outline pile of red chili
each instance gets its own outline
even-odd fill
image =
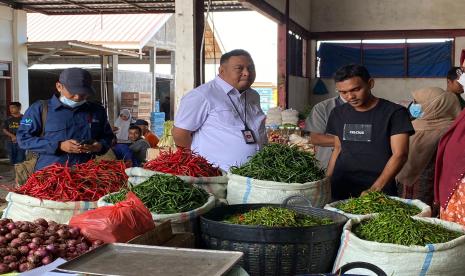
[[[34,173],[30,176],[25,184],[14,190],[14,192],[30,196],[41,199],[64,202],[71,201],[95,201],[107,194],[118,191],[126,185],[128,177],[125,173],[125,165],[120,161],[98,160],[90,160],[88,162],[71,166],[59,164],[54,164],[46,167]]]
[[[143,167],[146,169],[169,174],[182,176],[203,177],[208,177],[221,176],[222,174],[219,168],[214,166],[203,157],[188,149],[179,149],[175,152],[169,151],[162,151],[159,156],[159,157],[146,163]]]

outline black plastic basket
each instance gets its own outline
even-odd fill
[[[252,276],[277,275],[291,275],[313,273],[325,273],[331,271],[338,249],[343,226],[347,220],[346,216],[330,211],[316,208],[299,206],[286,206],[286,208],[293,209],[299,213],[322,218],[331,218],[335,224],[307,227],[273,227],[238,225],[222,222],[224,218],[230,215],[241,213],[266,206],[283,207],[276,204],[241,204],[218,207],[201,216],[201,233],[202,245],[209,249],[240,251],[245,254],[239,264]]]

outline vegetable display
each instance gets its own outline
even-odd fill
[[[352,198],[346,201],[342,201],[334,207],[347,213],[361,215],[392,211],[398,209],[402,209],[406,211],[409,215],[417,215],[422,211],[416,206],[407,204],[398,200],[393,199],[384,194],[380,192],[370,192],[366,194],[357,198]]]
[[[185,182],[176,176],[156,174],[152,176],[142,183],[130,188],[130,191],[136,194],[136,195],[152,213],[163,214],[170,214],[190,211],[202,206],[208,201],[208,194],[203,190],[193,186]],[[124,189],[119,192],[108,196],[105,201],[115,204],[116,203],[125,200],[128,189]]]
[[[325,225],[333,223],[332,219],[326,218],[321,218],[300,214],[292,210],[284,208],[268,207],[262,207],[262,208],[251,210],[242,214],[235,214],[225,219],[224,222],[235,224],[248,225],[257,225],[271,227],[303,227]]]
[[[29,178],[26,183],[13,191],[20,194],[31,196],[36,198],[63,202],[72,201],[95,201],[106,194],[118,191],[125,186],[128,178],[124,171],[125,167],[124,163],[117,161],[99,160],[101,161],[90,160],[88,162],[71,166],[59,164],[54,164],[46,167],[32,174]]]
[[[174,121],[168,120],[163,125],[163,131],[162,136],[159,141],[157,145],[159,147],[171,147],[175,146],[174,140],[171,132],[174,125]]]
[[[375,217],[366,221],[363,221],[359,224],[354,226],[353,233],[362,239],[382,243],[388,243],[409,246],[413,245],[424,246],[428,244],[444,243],[457,238],[464,234],[449,230],[439,225],[413,219],[405,210],[398,209],[394,212],[381,213]]]
[[[204,177],[208,177],[221,176],[222,174],[219,168],[214,166],[203,157],[188,149],[179,149],[173,153],[171,150],[162,152],[160,154],[156,159],[147,162],[144,166],[145,169],[156,171],[164,173],[183,176]]]
[[[19,221],[14,222],[9,219],[0,219],[0,256],[3,260],[0,264],[0,274],[15,271],[24,272],[40,266],[49,264],[59,257],[69,260],[74,258],[104,243],[98,240],[92,243],[81,234],[79,228],[69,227],[68,225],[58,224],[52,220],[48,222],[44,219],[38,219],[33,222]]]
[[[318,160],[310,153],[301,151],[296,147],[289,146],[278,144],[271,144],[266,146],[259,152],[255,155],[247,162],[240,167],[234,166],[230,169],[231,173],[256,179],[287,183],[302,183],[311,182],[323,179],[325,175],[324,171],[318,167]]]

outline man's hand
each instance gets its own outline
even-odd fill
[[[78,141],[77,141],[73,139],[69,139],[71,140],[62,141],[59,146],[60,150],[67,153],[81,153],[81,146]]]
[[[370,192],[377,192],[382,191],[383,187],[379,187],[374,185],[372,186],[368,189],[362,192],[361,195],[362,196],[368,194]]]
[[[101,151],[102,149],[102,145],[98,142],[94,142],[93,144],[89,145],[83,144],[85,145],[80,145],[80,149],[82,153],[96,153]]]
[[[14,136],[11,136],[11,139],[12,143],[16,143],[17,142],[16,135],[12,135]]]

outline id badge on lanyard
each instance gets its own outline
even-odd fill
[[[241,117],[238,109],[234,103],[228,93],[228,96],[233,106],[239,117],[244,124],[244,128],[245,129],[241,130],[244,140],[246,144],[254,144],[256,143],[256,139],[253,132],[247,125],[247,100],[246,95],[248,94],[245,94],[244,116],[244,119]]]
[[[243,129],[245,130],[241,130],[243,136],[246,144],[255,144],[256,142],[256,140],[254,136],[253,131],[252,131],[248,129]]]

